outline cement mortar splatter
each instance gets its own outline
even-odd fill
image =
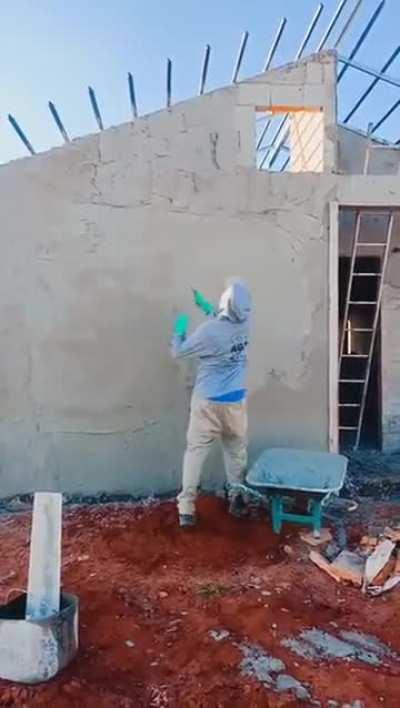
[[[262,683],[267,685],[277,692],[293,691],[296,696],[299,700],[309,700],[311,696],[307,688],[301,684],[298,680],[291,676],[282,672],[287,669],[283,661],[268,654],[258,647],[241,644],[239,647],[244,656],[240,666],[241,671],[244,675],[253,677]]]
[[[373,636],[356,631],[342,631],[339,638],[322,630],[313,629],[302,631],[297,638],[285,638],[281,644],[303,658],[311,660],[326,659],[358,660],[369,665],[378,666],[382,664],[385,658],[398,658],[389,648]]]
[[[290,675],[286,674],[281,674],[277,676],[276,683],[276,690],[279,692],[289,691],[293,691],[299,700],[305,700],[310,698],[310,694],[308,690],[296,679]]]
[[[340,633],[343,639],[361,647],[368,651],[372,652],[376,655],[380,656],[382,659],[389,658],[395,660],[399,660],[400,658],[397,654],[381,641],[372,635],[362,633],[355,630],[345,630]]]
[[[271,674],[285,670],[285,665],[281,660],[266,654],[260,647],[241,645],[240,648],[244,656],[244,657],[241,663],[241,669],[244,674],[256,677],[259,682],[271,684],[274,680]]]
[[[241,644],[234,642],[234,644],[242,652],[243,656],[240,666],[241,673],[246,676],[250,676],[279,693],[291,690],[300,701],[311,699],[311,695],[308,689],[299,681],[294,677],[286,673],[286,665],[282,660],[266,653],[262,648],[255,645]],[[231,636],[227,630],[223,629],[209,630],[209,636],[217,642],[227,639]]]

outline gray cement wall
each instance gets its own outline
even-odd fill
[[[40,489],[80,492],[129,491],[138,494],[167,491],[178,487],[194,367],[172,363],[168,349],[174,316],[184,308],[199,322],[191,301],[190,285],[199,287],[216,300],[227,276],[238,274],[247,279],[255,297],[254,330],[250,372],[251,456],[270,443],[325,448],[328,440],[327,265],[327,193],[332,186],[313,179],[301,183],[294,176],[262,174],[255,169],[255,107],[290,103],[322,106],[326,127],[335,117],[334,56],[326,54],[301,64],[285,67],[128,124],[76,142],[67,147],[0,168],[0,240],[3,257],[0,305],[1,336],[0,351],[0,495]],[[333,166],[334,149],[327,136],[324,151],[327,170]],[[219,460],[209,467],[208,482],[222,480]]]
[[[383,416],[382,424],[383,428],[383,443],[386,451],[400,451],[400,218],[398,216],[391,243],[391,250],[383,296],[382,311],[382,382]]]
[[[363,174],[368,142],[367,138],[353,130],[338,126],[338,172],[345,174]],[[400,148],[390,148],[373,142],[374,147],[370,148],[370,152],[368,162],[368,174],[377,175],[400,175]]]
[[[59,152],[54,152],[0,169],[2,269],[0,307],[1,334],[0,359],[1,418],[0,425],[0,491],[2,495],[42,488],[77,492],[128,491],[141,494],[177,488],[193,371],[170,361],[168,346],[174,315],[184,308],[198,321],[191,302],[190,285],[199,287],[216,300],[226,276],[239,274],[247,279],[255,297],[254,328],[250,378],[251,456],[270,443],[325,448],[327,444],[327,244],[325,197],[316,178],[301,186],[294,175],[274,176],[238,168],[233,174],[215,168],[210,172],[163,171],[161,157],[154,161],[145,178],[130,143],[125,143],[124,161],[118,159],[119,130],[108,135],[92,137]],[[126,184],[126,191],[116,189],[116,184]]]
[[[254,295],[254,324],[249,373],[250,459],[268,444],[327,449],[329,434],[329,355],[336,348],[329,335],[329,203],[400,200],[400,191],[391,178],[354,178],[332,174],[336,153],[333,125],[335,118],[334,60],[330,54],[275,71],[126,125],[74,142],[65,148],[0,167],[0,199],[2,270],[0,287],[0,496],[39,489],[85,493],[128,491],[138,495],[170,491],[178,486],[194,366],[173,364],[167,351],[174,318],[179,311],[189,311],[194,325],[201,319],[192,306],[190,286],[197,286],[217,301],[226,277],[237,274],[247,279]],[[319,105],[324,113],[324,174],[267,174],[255,169],[255,112],[261,105]],[[219,458],[210,463],[205,484],[222,480]]]

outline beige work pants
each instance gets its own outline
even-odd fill
[[[205,400],[192,400],[187,439],[187,446],[183,463],[183,471],[182,490],[177,499],[179,514],[195,514],[195,503],[201,478],[202,468],[211,447],[215,440],[219,439],[222,443],[224,463],[228,486],[243,482],[247,462],[247,405],[245,401],[232,404],[220,404]]]

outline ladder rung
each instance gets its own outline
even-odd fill
[[[386,242],[360,242],[360,240],[357,244],[357,246],[366,247],[384,247],[387,245]]]
[[[360,216],[370,216],[383,215],[387,217],[390,213],[390,209],[386,208],[374,208],[372,211],[367,209],[360,209],[359,212]],[[380,148],[382,148],[382,145],[379,145]],[[389,146],[392,147],[394,146]]]
[[[345,331],[348,332],[372,332],[374,331],[373,328],[351,328],[351,329],[346,327]]]
[[[350,300],[349,303],[349,305],[376,305],[377,303],[377,301],[358,301]]]
[[[378,272],[353,272],[353,276],[356,277],[380,277],[382,273]]]
[[[344,354],[343,353],[342,358],[356,358],[363,359],[368,358],[369,355],[367,354]]]
[[[339,407],[344,407],[359,408],[361,404],[355,403],[339,403]]]
[[[356,426],[339,426],[339,430],[350,431],[357,431],[358,429],[358,427]]]
[[[350,379],[344,378],[346,379],[339,379],[339,383],[365,383],[365,379]]]

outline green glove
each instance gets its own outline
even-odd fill
[[[186,337],[189,325],[189,316],[186,314],[180,314],[177,318],[175,324],[174,330],[174,334],[181,337]]]
[[[214,306],[210,303],[209,303],[201,292],[193,288],[194,300],[196,305],[207,315],[211,315],[215,313]]]

